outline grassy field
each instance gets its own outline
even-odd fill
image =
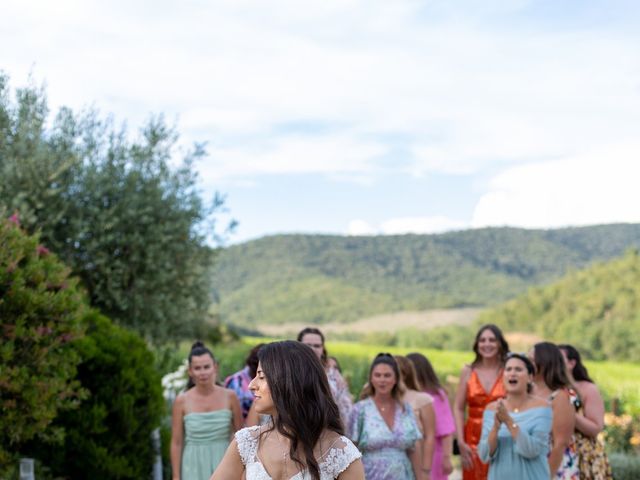
[[[327,342],[327,349],[329,354],[337,357],[340,363],[345,377],[348,381],[352,392],[356,397],[366,379],[370,362],[378,352],[388,352],[392,354],[406,354],[412,351],[418,351],[429,358],[441,379],[445,382],[451,394],[453,393],[461,367],[473,359],[473,352],[467,352],[400,348],[358,344],[353,342]],[[611,409],[612,401],[618,403],[626,413],[636,416],[640,415],[640,365],[620,362],[585,362],[590,373],[600,388],[606,400],[608,409]],[[251,346],[261,342],[268,342],[268,339],[247,337],[235,344],[215,346],[214,352],[220,364],[220,374],[221,378],[242,368],[245,357]],[[180,351],[186,357],[189,345],[183,344]]]
[[[394,325],[395,330],[406,328],[418,328],[422,330],[428,330],[436,327],[452,325],[470,325],[477,317],[482,310],[478,308],[452,308],[448,309],[436,309],[421,311],[404,311],[373,316],[347,323],[331,322],[322,324],[322,332],[329,336],[336,336],[348,334],[361,335],[373,332],[388,332],[388,325]],[[282,338],[291,338],[309,324],[303,323],[287,323],[285,324],[265,324],[260,326],[259,330],[264,335]]]

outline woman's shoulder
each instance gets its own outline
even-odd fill
[[[261,426],[251,426],[239,430],[233,435],[237,445],[238,452],[244,465],[253,462],[257,453],[257,449]]]
[[[433,403],[433,396],[425,392],[420,392],[416,391],[415,394],[414,403],[416,407],[418,409],[431,404]]]
[[[235,398],[237,398],[237,394],[236,391],[230,388],[219,386],[217,387],[220,388],[223,394],[227,396],[226,397],[232,400]]]
[[[354,404],[354,408],[361,409],[372,402],[372,400],[370,396],[368,396],[366,397],[361,399]]]
[[[529,401],[529,409],[544,407],[549,408],[549,403],[546,399],[531,395]]]
[[[256,425],[254,426],[246,427],[239,430],[235,434],[236,438],[249,439],[256,439],[262,432],[264,434],[265,426]]]
[[[322,471],[328,474],[333,478],[337,478],[343,471],[347,469],[352,462],[361,457],[361,453],[352,441],[345,436],[333,431],[326,431],[322,442],[325,446],[320,458]]]
[[[576,387],[580,396],[584,399],[590,398],[597,397],[601,395],[597,385],[591,382],[585,381],[576,382]]]

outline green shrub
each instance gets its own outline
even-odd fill
[[[636,455],[632,454],[614,453],[609,456],[614,478],[616,480],[636,480],[640,479],[640,458]]]
[[[78,367],[78,380],[91,394],[76,411],[63,414],[54,422],[66,431],[63,445],[49,448],[43,444],[33,445],[33,456],[40,459],[56,474],[70,478],[133,479],[145,478],[150,475],[153,459],[151,432],[160,425],[164,402],[162,398],[160,376],[155,368],[153,354],[138,335],[114,324],[107,318],[96,313],[86,316],[87,334],[83,339],[73,342],[73,346],[82,361]]]
[[[8,464],[15,464],[16,457],[23,452],[23,444],[35,438],[52,440],[61,438],[64,431],[51,425],[58,412],[75,407],[83,394],[79,384],[75,379],[79,355],[70,345],[71,340],[82,336],[81,318],[88,309],[85,297],[78,289],[76,280],[69,277],[69,270],[52,254],[40,244],[37,236],[28,236],[19,227],[17,217],[0,221],[0,478],[4,475]],[[5,217],[0,208],[0,219]]]

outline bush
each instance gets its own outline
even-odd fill
[[[618,453],[614,453],[609,456],[614,478],[616,480],[636,480],[640,478],[640,458],[636,455]]]
[[[85,297],[78,289],[76,280],[69,278],[69,270],[52,254],[40,244],[37,236],[28,236],[19,227],[15,214],[10,220],[0,220],[0,478],[4,475],[6,465],[14,462],[17,455],[23,453],[24,443],[36,438],[51,440],[62,438],[63,430],[52,426],[52,422],[60,411],[76,407],[83,394],[79,384],[75,379],[79,356],[69,342],[82,336],[81,318],[88,309]],[[0,219],[4,217],[0,208]]]
[[[160,425],[164,404],[161,391],[160,377],[155,368],[153,354],[138,335],[114,324],[107,318],[96,313],[86,316],[87,332],[86,337],[73,343],[73,347],[82,360],[78,368],[78,377],[83,387],[90,392],[89,398],[82,402],[78,410],[61,416],[54,422],[66,431],[63,445],[50,448],[43,444],[33,445],[33,456],[40,459],[56,474],[70,478],[133,479],[145,478],[150,475],[154,454],[151,442],[151,432]]]

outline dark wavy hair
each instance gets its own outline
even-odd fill
[[[303,469],[307,469],[314,480],[320,480],[319,466],[314,455],[314,448],[325,428],[343,436],[344,430],[338,408],[332,396],[324,368],[311,348],[297,341],[281,341],[264,345],[258,352],[259,360],[269,386],[277,414],[272,428],[290,440],[290,458]],[[297,455],[300,446],[302,453],[301,458]]]
[[[562,351],[564,351],[566,355],[569,360],[573,360],[575,364],[571,372],[572,376],[575,381],[586,381],[592,383],[594,383],[590,377],[587,369],[582,362],[580,353],[576,348],[569,344],[561,344],[557,347]]]
[[[360,397],[362,399],[375,395],[375,389],[371,381],[372,374],[375,367],[380,364],[385,364],[391,366],[396,378],[396,382],[391,392],[392,397],[399,402],[406,390],[398,365],[394,357],[389,353],[384,353],[380,352],[375,358],[371,364],[368,377],[368,381],[363,388]]]
[[[245,360],[245,364],[249,369],[249,374],[250,378],[255,378],[259,361],[258,357],[258,353],[260,349],[265,343],[259,343],[252,348],[248,354]]]
[[[567,373],[566,364],[558,346],[550,342],[539,342],[533,346],[534,354],[534,361],[536,370],[542,377],[548,388],[553,391],[563,388],[571,387],[571,383]]]
[[[217,362],[211,350],[206,347],[202,341],[197,341],[192,344],[190,352],[188,356],[188,363],[190,367],[192,362],[192,357],[197,356],[208,354],[216,365]],[[190,375],[187,384],[184,390],[188,390],[196,385]]]
[[[321,356],[321,362],[323,366],[326,366],[327,360],[327,356],[328,354],[326,348],[324,347],[325,343],[325,338],[322,332],[318,328],[312,327],[306,327],[298,333],[297,338],[297,342],[302,342],[303,337],[307,334],[315,334],[320,336],[322,341],[323,347],[323,352]]]
[[[503,364],[509,351],[509,346],[500,328],[494,324],[484,324],[478,331],[475,338],[473,346],[473,350],[476,356],[471,366],[475,366],[481,362],[482,357],[480,355],[478,347],[480,338],[483,332],[490,330],[495,336],[498,342],[499,350],[499,355]]]
[[[408,353],[407,358],[414,364],[418,381],[422,389],[432,394],[439,394],[443,388],[438,377],[435,372],[431,363],[425,356],[418,352]]]

